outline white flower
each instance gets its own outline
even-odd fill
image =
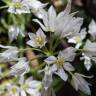
[[[45,75],[44,73],[44,77],[42,81],[42,82],[44,86],[45,91],[46,90],[51,87],[52,83],[53,80],[52,75],[57,69],[55,65],[54,65],[50,67],[48,66],[46,66],[44,70],[42,70],[40,71],[44,71]]]
[[[24,57],[20,58],[19,59],[19,60],[16,64],[11,67],[11,71],[10,74],[13,75],[19,76],[23,75],[28,72],[29,72],[30,68],[29,67],[29,62],[25,59],[27,58],[22,58]]]
[[[84,50],[82,54],[82,56],[84,57],[80,58],[85,60],[84,63],[85,66],[88,71],[91,67],[92,65],[91,59],[92,60],[95,62],[96,62],[96,43],[94,42],[92,42],[88,40],[87,41],[83,49]]]
[[[81,18],[72,17],[77,13],[74,13],[70,14],[71,8],[71,2],[69,1],[67,6],[66,9],[57,15],[56,16],[56,12],[53,6],[50,7],[47,13],[46,11],[43,15],[43,18],[42,18],[44,25],[38,20],[36,19],[32,20],[34,21],[38,23],[39,23],[39,24],[44,31],[48,31],[55,32],[56,35],[60,35],[61,39],[63,37],[69,36],[67,35],[70,35],[75,32],[79,32],[80,30],[80,28],[83,22],[83,19]]]
[[[39,30],[35,33],[37,34],[32,33],[28,33],[29,36],[31,40],[30,40],[26,43],[31,46],[37,48],[38,47],[42,48],[41,47],[45,46],[46,42],[46,36],[41,29],[37,29]]]
[[[27,3],[28,3],[28,0],[12,0],[12,5],[9,6],[8,12],[16,14],[26,13],[30,13],[30,11],[29,7]]]
[[[11,27],[10,25],[9,32],[8,33],[10,42],[11,42],[15,39],[17,39],[17,37],[19,34],[24,37],[25,36],[23,32],[18,26],[14,25],[12,25]]]
[[[91,95],[91,92],[89,86],[90,84],[86,81],[84,79],[81,74],[77,73],[75,73],[72,77],[71,85],[72,83],[72,85],[75,89],[77,92],[79,90],[85,93],[86,94]]]
[[[19,96],[19,87],[10,83],[7,83],[6,85],[7,93],[6,91],[7,95],[5,96]]]
[[[46,90],[43,91],[41,95],[42,96],[56,96],[56,95],[52,87],[52,86]]]
[[[93,19],[89,25],[89,29],[88,33],[92,36],[92,40],[96,40],[96,23]]]
[[[44,60],[48,65],[52,65],[53,64],[55,68],[54,69],[57,71],[53,72],[58,75],[59,76],[61,76],[59,77],[65,81],[67,80],[68,76],[64,70],[65,69],[67,71],[74,71],[74,67],[69,63],[72,62],[74,60],[76,53],[75,54],[75,49],[71,47],[68,48],[62,51],[60,51],[58,56],[57,57],[53,56],[51,56]],[[56,69],[57,69],[58,70],[56,70]]]
[[[48,11],[49,12],[44,12],[42,20],[43,20],[44,25],[38,20],[36,19],[32,20],[40,24],[41,28],[45,31],[49,31],[54,32],[55,30],[55,25],[56,21],[55,23],[56,17],[56,12],[54,8],[52,7],[54,6],[51,6]]]
[[[28,5],[30,9],[32,12],[33,13],[37,16],[37,17],[42,18],[43,11],[44,12],[46,11],[43,9],[47,4],[48,3],[44,4],[37,0],[29,0],[28,3]]]
[[[84,64],[87,70],[91,70],[90,69],[92,65],[91,60],[91,58],[87,56],[83,53],[82,54],[83,57],[81,57],[81,60],[85,59],[84,60]]]
[[[17,47],[9,46],[4,46],[0,44],[0,47],[6,49],[8,50],[6,50],[2,53],[0,53],[0,62],[8,62],[14,60],[18,58],[18,53],[19,51]]]
[[[78,49],[82,44],[82,40],[84,40],[87,33],[85,30],[87,29],[82,29],[80,33],[75,33],[71,34],[74,36],[70,36],[72,37],[68,38],[68,42],[71,43],[73,43],[77,45],[74,47]]]
[[[42,18],[42,14],[46,11],[43,9],[47,4],[48,3],[44,4],[37,0],[12,0],[12,4],[10,6],[8,10],[8,12],[16,14],[29,13],[31,12],[35,14],[37,17]]]
[[[35,80],[34,81],[32,77],[29,77],[29,78],[25,80],[23,76],[21,81],[22,81],[20,84],[20,86],[19,90],[20,96],[27,96],[28,93],[29,95],[30,96],[41,96],[42,84],[42,82]],[[27,93],[27,94],[26,95],[26,93]]]

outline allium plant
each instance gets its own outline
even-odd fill
[[[68,0],[66,8],[61,12],[60,11],[57,15],[57,12],[54,6],[52,4],[47,11],[47,7],[48,3],[41,3],[40,1],[36,0],[4,0],[3,2],[7,5],[3,7],[0,8],[8,8],[6,11],[8,12],[9,18],[8,22],[3,20],[2,19],[2,24],[4,24],[4,28],[7,29],[8,33],[8,42],[3,44],[1,41],[0,48],[0,96],[56,96],[55,91],[56,93],[56,88],[60,87],[57,83],[62,81],[65,83],[70,83],[76,91],[82,92],[86,94],[91,96],[91,92],[90,88],[91,84],[86,81],[87,78],[87,80],[93,77],[92,76],[86,76],[78,70],[79,66],[74,64],[78,63],[85,66],[86,70],[89,71],[94,63],[96,63],[96,24],[94,20],[89,24],[89,30],[86,30],[86,28],[81,28],[81,27],[83,23],[83,18],[74,16],[78,13],[77,12],[71,13],[71,0]],[[33,23],[32,27],[31,25],[27,26],[28,21]],[[79,58],[77,63],[76,57],[77,58]],[[34,27],[34,24],[38,25]],[[32,16],[33,14],[34,18]],[[36,27],[39,26],[38,28]],[[86,36],[89,35],[88,37]],[[8,79],[5,78],[7,77]]]

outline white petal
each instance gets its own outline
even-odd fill
[[[57,68],[57,65],[55,64],[53,64],[50,69],[50,70],[52,73],[56,72]]]
[[[30,40],[25,43],[28,44],[30,46],[37,48],[38,46],[34,41]]]
[[[44,60],[47,64],[51,64],[55,62],[56,61],[56,57],[52,56],[48,57],[48,58]]]
[[[25,79],[24,75],[21,75],[19,78],[19,83],[20,85],[24,84]]]
[[[73,66],[69,63],[66,62],[64,65],[64,69],[68,71],[74,71],[75,70]]]
[[[22,57],[21,60],[17,63],[11,67],[11,69],[10,74],[13,75],[17,75],[18,76],[23,75],[28,72],[29,72],[30,68],[29,66],[29,62],[25,61]]]
[[[58,20],[62,18],[66,15],[68,15],[71,11],[71,2],[69,1],[64,11],[60,13],[59,14],[57,18],[58,18]]]
[[[25,83],[27,83],[33,81],[33,77],[28,77],[30,78],[26,79]]]
[[[44,31],[48,31],[44,25],[38,20],[37,19],[33,19],[33,21],[38,23]]]
[[[2,48],[7,48],[5,49],[10,48],[13,46],[5,46],[0,44],[1,49]]]
[[[45,75],[42,82],[43,82],[43,84],[46,91],[51,85],[53,80],[52,75],[53,74],[45,74]]]
[[[8,12],[13,13],[15,13],[15,8],[12,6],[11,5],[8,9]]]
[[[24,90],[21,91],[21,96],[27,96]]]
[[[68,41],[69,43],[73,43],[76,44],[75,38],[73,37],[74,38],[70,38]]]
[[[86,45],[85,43],[84,49],[87,51],[84,52],[87,56],[91,57],[89,56],[96,56],[96,43],[94,42],[89,41],[91,40],[87,40]]]
[[[40,37],[45,40],[46,36],[40,27],[36,33],[38,38],[39,37]]]
[[[77,73],[75,73],[75,76],[78,81],[78,86],[79,90],[85,93],[86,94],[90,95],[91,93],[89,86],[89,82],[88,84],[87,81],[86,81]]]
[[[32,80],[31,82],[26,82],[29,83],[29,87],[33,89],[37,89],[38,87],[42,85],[42,83],[41,82],[36,80]]]
[[[34,40],[36,37],[37,36],[33,33],[28,33],[30,39],[34,41]]]
[[[59,76],[60,76],[61,79],[65,81],[67,81],[68,77],[68,76],[65,72],[63,68],[59,68],[61,69],[58,69],[58,71],[54,73],[57,74]]]
[[[56,12],[53,6],[51,6],[48,11],[49,21],[50,31],[54,32],[55,28],[55,25],[56,21],[55,23],[56,19]]]
[[[82,40],[86,37],[87,34],[86,29],[87,28],[83,28],[80,33],[80,36]]]
[[[59,52],[58,58],[59,57],[63,57],[65,61],[70,61],[70,62],[74,60],[76,53],[75,54],[76,49],[72,47],[69,47],[64,50]]]
[[[73,87],[74,87],[77,92],[79,88],[78,87],[78,82],[76,78],[74,77],[76,76],[72,76],[72,78],[71,83]]]
[[[79,49],[82,44],[81,42],[79,43],[77,43],[75,47],[77,49]]]
[[[44,11],[42,15],[43,15],[42,21],[43,19],[44,24],[46,27],[47,29],[49,25],[48,12]]]
[[[93,19],[89,25],[89,29],[88,33],[92,36],[92,40],[95,40],[96,38],[96,23]]]
[[[85,56],[84,64],[87,70],[91,70],[90,69],[92,65],[91,60],[89,57]]]
[[[34,89],[29,88],[29,89],[26,90],[28,94],[30,94],[32,96],[41,96],[39,91],[38,91]]]

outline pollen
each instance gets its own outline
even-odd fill
[[[21,2],[17,2],[13,5],[16,6],[14,7],[18,9],[22,7],[22,3]]]
[[[56,62],[56,64],[60,65],[58,66],[63,66],[65,61],[64,62],[64,58],[58,58]]]
[[[41,83],[39,84],[38,85],[37,90],[40,91],[41,91],[43,87]]]
[[[45,44],[44,43],[44,39],[40,37],[36,38],[36,44],[41,45]]]
[[[75,41],[78,43],[82,42],[81,41],[81,39],[78,35],[76,38],[75,36]]]
[[[30,87],[26,84],[24,84],[20,87],[24,90],[26,90],[26,88]]]
[[[17,91],[15,87],[13,87],[12,90],[13,94],[16,94]]]

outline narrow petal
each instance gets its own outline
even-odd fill
[[[50,65],[51,64],[55,62],[56,61],[56,57],[52,56],[51,56],[44,60],[46,63]]]
[[[32,75],[31,77],[30,77],[27,79],[26,79],[25,83],[31,82],[33,79]]]
[[[75,37],[71,38],[67,41],[70,43],[72,43],[76,44]]]
[[[38,20],[37,19],[33,19],[33,21],[38,23],[44,31],[47,31],[46,27]]]
[[[60,68],[60,70],[59,68],[57,72],[54,73],[59,76],[62,80],[67,81],[68,77],[68,76],[65,72],[63,68]]]
[[[38,47],[34,41],[30,40],[25,43],[28,44],[30,46],[37,48]]]
[[[75,69],[74,68],[70,63],[66,62],[64,65],[64,69],[67,71],[74,71]]]
[[[60,13],[59,14],[57,18],[58,18],[58,20],[62,18],[66,15],[68,15],[71,11],[71,0],[70,0],[67,5],[64,11]]]
[[[92,65],[91,60],[92,59],[86,56],[84,57],[85,61],[84,59],[84,64],[87,70],[91,70],[90,69]]]
[[[24,90],[21,91],[21,96],[27,96]]]
[[[79,88],[78,87],[78,82],[76,78],[74,77],[76,76],[72,76],[72,78],[71,83],[73,87],[74,87],[77,92]]]
[[[34,33],[28,33],[30,39],[33,40],[37,37],[36,36]]]
[[[85,78],[83,78],[77,73],[75,73],[75,76],[78,81],[78,86],[79,90],[85,93],[86,94],[91,95],[91,91],[89,87],[89,83],[86,83],[88,82],[83,79]]]
[[[1,49],[2,48],[7,48],[5,49],[10,48],[13,46],[5,46],[0,44]]]
[[[50,69],[51,72],[53,73],[57,71],[57,65],[55,64],[53,64]]]
[[[69,47],[64,50],[59,52],[58,58],[59,57],[63,57],[65,61],[70,61],[70,62],[74,60],[76,53],[75,54],[76,49],[72,47]]]
[[[86,28],[83,28],[80,33],[80,36],[82,40],[85,39],[86,35],[87,35]]]
[[[55,23],[56,19],[56,12],[53,6],[51,6],[48,11],[49,21],[50,26],[49,24],[50,28],[50,31],[54,32],[55,28],[55,25],[56,21]]]
[[[40,37],[45,40],[46,36],[42,30],[40,27],[36,33],[38,37]]]
[[[94,40],[96,39],[96,23],[93,19],[89,25],[89,30],[88,32],[91,36],[93,41]]]

